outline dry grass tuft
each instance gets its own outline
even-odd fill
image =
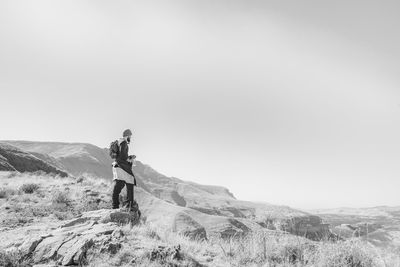
[[[20,191],[25,192],[23,193],[31,194],[35,192],[39,189],[39,185],[35,183],[26,183],[28,184],[24,184],[20,187]]]
[[[311,262],[316,262],[322,267],[333,267],[350,266],[371,267],[380,266],[381,257],[375,248],[371,245],[365,242],[358,239],[349,240],[335,243],[323,243],[319,244],[316,251],[311,251],[314,253],[308,253],[307,257],[309,258]]]
[[[72,201],[70,197],[68,192],[57,191],[53,193],[52,198],[52,203],[57,205],[61,205],[70,206]]]
[[[387,266],[383,264],[383,255],[374,247],[368,243],[359,239],[335,242],[316,242],[286,234],[282,234],[266,232],[264,233],[256,233],[243,237],[220,241],[214,240],[220,247],[226,261],[231,266],[307,266],[330,267],[368,267]]]

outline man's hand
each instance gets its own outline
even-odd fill
[[[112,164],[113,167],[116,168],[120,166],[118,165],[117,162],[114,161]]]
[[[131,155],[129,156],[127,161],[131,163],[133,162],[133,160],[137,157],[135,155]]]

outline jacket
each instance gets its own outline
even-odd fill
[[[129,156],[128,154],[129,148],[127,143],[128,142],[123,139],[121,139],[118,141],[119,145],[119,152],[116,158],[116,161],[119,167],[129,174],[135,177],[132,171],[132,163],[127,161]],[[135,184],[136,186],[136,182],[135,180]]]

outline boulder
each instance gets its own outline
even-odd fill
[[[215,233],[218,233],[220,238],[226,239],[230,239],[230,238],[243,236],[250,232],[252,230],[248,227],[242,222],[236,219],[227,219],[224,223],[214,225],[211,231]]]

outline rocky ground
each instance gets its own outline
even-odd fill
[[[103,209],[84,213],[75,219],[60,222],[57,227],[41,233],[31,233],[21,238],[12,238],[12,245],[5,251],[10,255],[15,257],[11,260],[15,264],[45,266],[64,265],[112,266],[131,265],[148,266],[152,265],[159,266],[166,264],[173,266],[201,266],[213,261],[212,257],[207,257],[207,253],[214,254],[205,250],[203,254],[191,255],[185,252],[180,245],[174,245],[159,236],[156,231],[140,223],[136,216],[123,211]],[[216,260],[215,265],[219,265]]]
[[[366,243],[356,239],[340,242],[317,242],[277,229],[268,229],[239,218],[229,218],[206,214],[189,208],[177,206],[154,197],[144,190],[137,190],[136,197],[139,201],[143,215],[141,219],[122,210],[110,210],[110,182],[86,177],[63,177],[38,173],[30,173],[0,172],[0,266],[44,266],[67,265],[102,266],[397,266],[400,262],[400,258],[394,254],[377,250]],[[258,226],[250,232],[245,229]]]
[[[188,254],[181,246],[188,243],[190,238],[174,234],[169,230],[158,227],[146,222],[145,215],[139,220],[135,214],[128,213],[123,210],[110,210],[110,183],[88,178],[75,179],[41,174],[28,174],[0,173],[0,265],[12,264],[8,266],[46,264],[46,266],[59,265],[119,266],[123,264],[136,264],[142,266],[169,264],[183,266],[200,266],[215,260],[206,254],[216,255],[212,252],[205,252],[205,258],[196,253],[196,259]],[[179,243],[174,242],[178,238],[183,238]],[[218,258],[214,263],[218,266]],[[160,238],[161,232],[165,238]]]

